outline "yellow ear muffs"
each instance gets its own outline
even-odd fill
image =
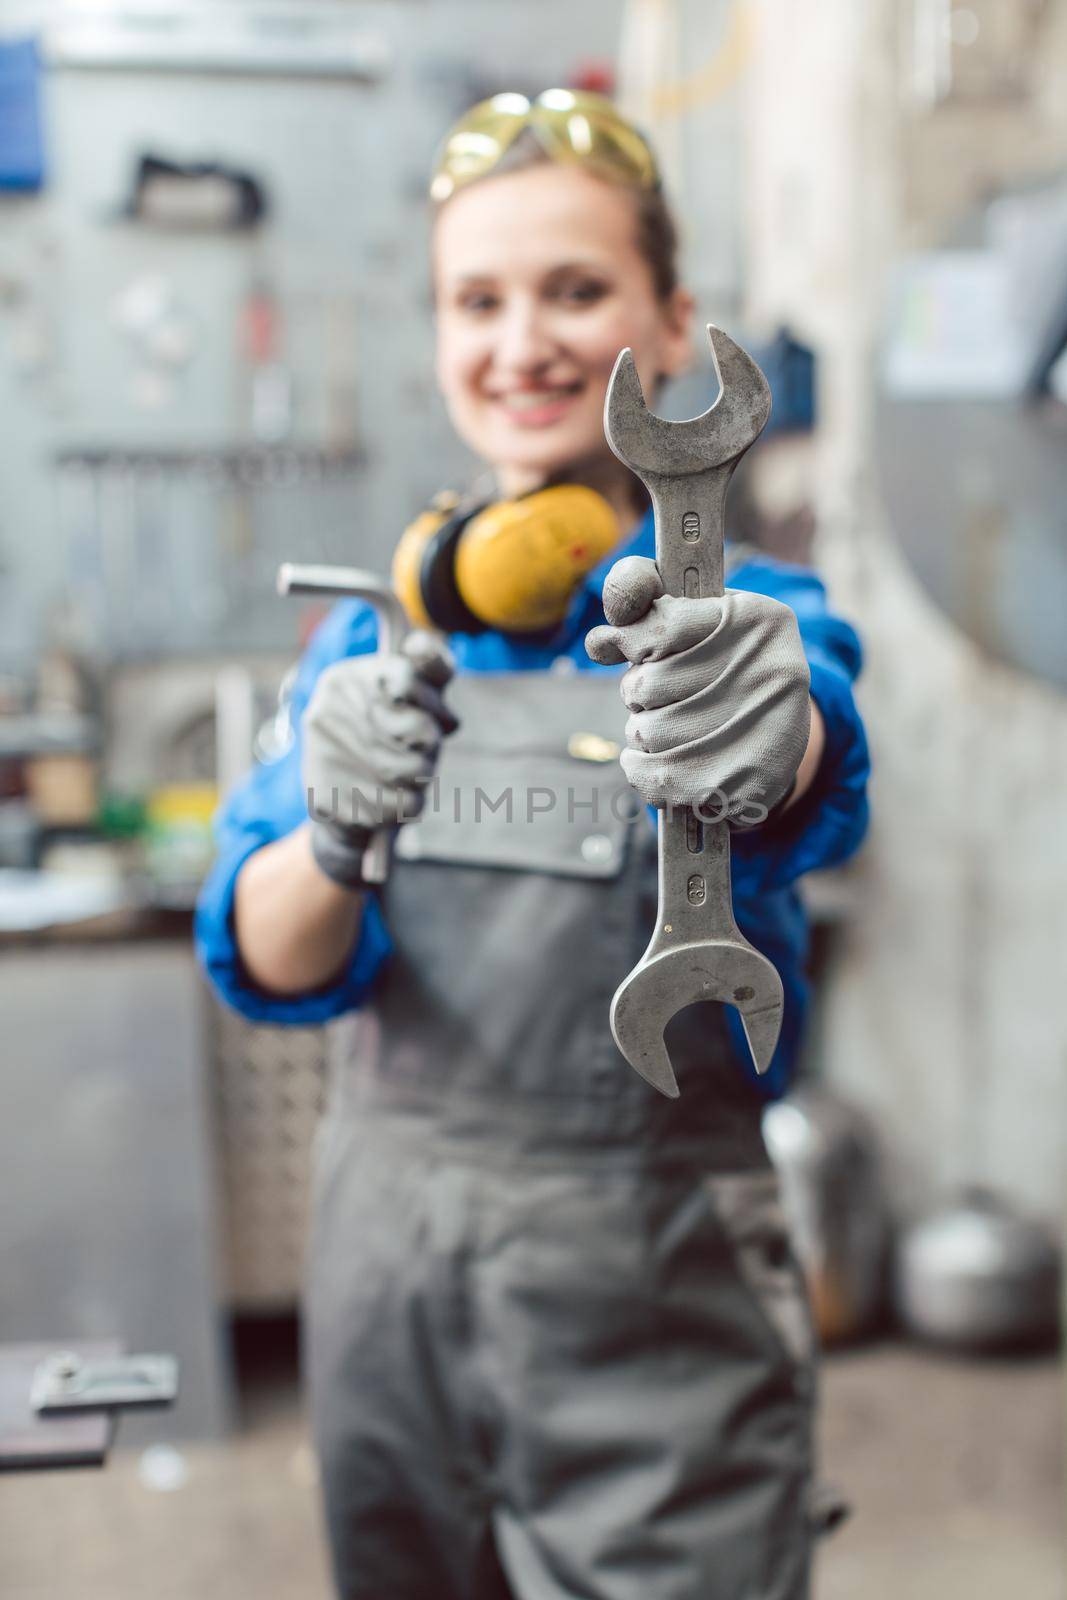
[[[404,607],[412,624],[418,627],[431,628],[436,625],[426,607],[422,592],[421,577],[422,567],[428,544],[433,537],[454,515],[458,497],[442,495],[437,497],[432,507],[421,513],[404,531],[394,553],[391,572],[394,591]]]
[[[616,516],[608,502],[596,492],[580,485],[559,485],[537,491],[520,499],[491,505],[469,521],[455,549],[455,584],[464,602],[476,616],[491,627],[513,633],[541,631],[562,622],[578,583],[618,544],[620,533]]]
[[[617,544],[620,536],[616,515],[603,497],[582,485],[557,485],[517,499],[458,511],[440,499],[405,530],[394,555],[392,570],[394,588],[414,624],[473,634],[491,628],[513,633],[537,633],[562,622],[577,585]]]

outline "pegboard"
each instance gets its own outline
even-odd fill
[[[223,1277],[222,1298],[233,1311],[273,1311],[293,1306],[299,1298],[309,1217],[311,1146],[324,1101],[326,1074],[326,1031],[323,1027],[281,1028],[251,1023],[207,997],[208,1072],[220,1205],[218,1244]]]

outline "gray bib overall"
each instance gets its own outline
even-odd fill
[[[338,1592],[349,1600],[797,1600],[808,1594],[810,1418],[813,1388],[810,1322],[760,1133],[758,1100],[734,1055],[718,1008],[691,1008],[668,1033],[682,1096],[669,1102],[644,1084],[616,1052],[607,1021],[612,992],[646,946],[655,912],[655,830],[623,779],[616,756],[625,716],[614,674],[460,676],[448,693],[463,725],[445,745],[436,788],[421,819],[401,830],[383,909],[396,948],[365,1010],[339,1025],[331,1107],[319,1134],[307,1323],[308,1378]]]

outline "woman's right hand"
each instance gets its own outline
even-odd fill
[[[459,725],[440,693],[453,675],[454,665],[445,643],[430,633],[415,631],[408,635],[399,653],[368,655],[345,659],[324,670],[317,681],[302,721],[302,776],[313,829],[312,848],[320,869],[347,887],[359,887],[361,857],[374,830],[410,821],[422,811],[426,788],[433,778],[442,739]]]

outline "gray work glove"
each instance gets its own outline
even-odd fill
[[[628,556],[611,567],[602,590],[607,626],[594,627],[586,637],[587,654],[600,664],[632,663],[621,679],[621,694],[630,711],[621,763],[627,778],[645,802],[660,809],[694,805],[711,821],[724,818],[749,823],[761,821],[789,792],[808,742],[810,726],[809,671],[794,612],[781,602],[753,593],[728,589],[722,598],[695,599],[666,596],[655,561]]]
[[[453,676],[454,664],[444,642],[427,632],[409,633],[399,653],[367,655],[344,659],[327,668],[317,680],[302,721],[302,779],[313,826],[312,847],[317,863],[331,878],[347,887],[360,887],[362,855],[375,829],[409,821],[422,811],[426,788],[433,776],[442,738],[459,726],[439,692]]]

